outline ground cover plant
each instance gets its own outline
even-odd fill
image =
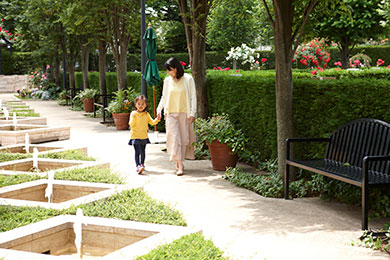
[[[42,158],[59,159],[73,160],[92,161],[96,161],[96,159],[90,156],[85,155],[84,152],[83,152],[79,150],[64,150],[66,151],[58,152],[50,152],[46,154],[43,154],[38,157]]]
[[[85,155],[82,151],[78,150],[65,150],[67,151],[57,152],[50,152],[46,154],[43,154],[39,155],[39,158],[62,159],[69,160],[96,161],[96,159],[92,157]],[[0,152],[0,162],[10,161],[14,160],[30,158],[33,157],[31,153],[27,154],[23,153],[18,153]]]
[[[358,241],[352,243],[353,247],[355,245],[370,248],[374,250],[381,250],[386,252],[390,254],[390,222],[386,223],[383,229],[377,232],[367,231],[365,231]]]
[[[3,176],[5,175],[0,175],[0,187],[3,187],[28,182],[44,178],[38,175],[26,174],[18,174],[16,175],[9,175]]]
[[[215,246],[211,240],[205,239],[203,235],[199,233],[193,233],[176,240],[169,244],[161,245],[151,251],[147,254],[137,257],[137,260],[150,260],[165,259],[169,260],[176,259],[205,259],[209,260],[224,259],[230,259],[222,256],[223,252]]]

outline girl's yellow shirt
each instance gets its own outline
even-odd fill
[[[147,139],[148,137],[148,124],[152,125],[156,125],[159,121],[158,119],[153,120],[148,112],[142,112],[134,111],[130,114],[130,118],[129,123],[131,129],[130,132],[130,139]]]

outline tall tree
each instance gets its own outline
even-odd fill
[[[206,58],[205,54],[206,48],[206,29],[207,19],[213,0],[178,0],[180,11],[185,28],[186,31],[187,47],[190,59],[192,74],[196,85],[197,99],[197,106],[198,116],[205,118],[209,115],[208,106],[206,82]]]
[[[215,0],[212,9],[208,18],[207,31],[207,43],[213,50],[228,50],[232,47],[240,46],[244,43],[253,48],[258,34],[259,26],[255,3],[258,0],[238,0],[234,1],[228,0]]]
[[[127,56],[129,44],[132,36],[134,32],[138,32],[139,16],[140,0],[112,0],[107,3],[107,8],[105,8],[106,25],[111,39],[108,42],[113,54],[116,66],[118,85],[118,89],[127,89]]]
[[[385,29],[382,25],[386,20],[381,9],[382,0],[344,0],[343,2],[349,11],[350,15],[346,16],[345,12],[340,11],[340,7],[341,3],[329,7],[331,12],[327,12],[315,11],[311,16],[311,22],[314,23],[313,27],[315,32],[322,37],[328,37],[328,39],[339,43],[338,47],[341,53],[342,63],[343,68],[348,68],[350,53],[357,44],[361,43],[370,38],[375,38]]]
[[[267,0],[263,0],[269,19],[272,24],[274,31],[275,57],[276,77],[275,91],[276,99],[277,142],[278,154],[278,171],[281,176],[285,173],[286,151],[286,139],[294,136],[293,111],[293,95],[292,72],[292,59],[297,48],[304,33],[304,29],[310,14],[317,5],[319,4],[320,0],[304,0],[300,1],[290,0],[272,0],[272,5]]]

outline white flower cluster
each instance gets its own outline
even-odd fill
[[[255,63],[255,58],[259,58],[259,54],[254,52],[256,50],[249,47],[245,44],[242,44],[241,47],[235,47],[237,48],[232,47],[230,51],[228,53],[228,57],[227,55],[226,60],[242,60],[242,64],[244,64],[248,62],[251,64]]]

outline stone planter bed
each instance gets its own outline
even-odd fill
[[[100,162],[92,161],[64,160],[56,159],[38,158],[38,173],[31,170],[33,167],[33,159],[31,158],[9,161],[0,163],[0,175],[14,175],[23,173],[24,174],[38,174],[42,176],[46,175],[49,171],[56,170],[54,171],[65,170],[69,170],[74,168],[78,168],[97,167],[106,168],[111,167],[109,163]]]
[[[70,138],[70,127],[52,127],[44,125],[29,125],[17,124],[16,127],[13,125],[0,125],[0,142],[2,146],[25,143],[25,134],[28,133],[29,135],[30,143],[39,143],[51,141],[64,140]]]
[[[145,254],[159,245],[170,242],[192,232],[189,228],[185,227],[157,224],[121,220],[93,217],[83,217],[82,234],[82,255],[86,258],[92,257],[102,259],[134,259],[135,256]],[[0,251],[0,255],[7,258],[18,259],[64,259],[58,256],[72,256],[77,259],[75,242],[75,234],[73,230],[73,226],[77,216],[64,215],[55,217],[19,228],[0,234]]]
[[[49,203],[45,193],[48,183],[48,179],[41,179],[39,180],[13,185],[0,188],[0,205],[24,206],[31,207],[38,207],[57,209],[66,209],[73,205],[75,206],[106,198],[126,189],[137,188],[124,185],[84,182],[76,181],[54,180],[53,183],[53,195],[51,199],[51,203]]]
[[[19,124],[38,125],[47,125],[47,118],[41,117],[21,117],[17,116],[17,121]],[[0,117],[0,125],[7,124],[13,124],[13,119],[11,115],[6,121],[6,117]]]

